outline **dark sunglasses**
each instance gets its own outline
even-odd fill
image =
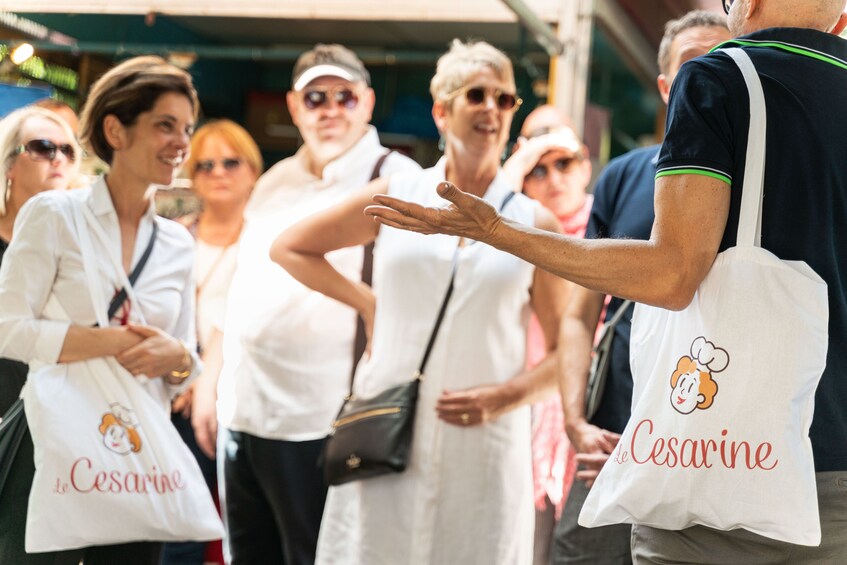
[[[357,93],[353,90],[347,87],[336,87],[327,89],[309,88],[303,91],[303,102],[307,109],[312,110],[316,109],[326,104],[331,99],[338,105],[350,110],[356,108],[359,100]]]
[[[548,166],[540,164],[538,164],[530,170],[526,178],[531,178],[537,180],[543,180],[547,178],[550,172]],[[571,165],[571,164],[579,160],[575,157],[559,158],[555,160],[552,165],[558,172],[565,172]]]
[[[56,144],[50,140],[42,139],[35,139],[17,147],[15,154],[20,154],[26,151],[34,160],[46,160],[51,162],[56,159],[57,151],[61,153],[71,162],[75,161],[75,152],[74,147],[70,144]]]
[[[240,158],[225,158],[220,160],[209,159],[200,161],[197,162],[194,169],[195,173],[203,173],[208,174],[212,172],[219,161],[225,171],[230,172],[239,168],[242,162]]]
[[[735,0],[723,0],[723,8],[726,14],[728,15],[730,11],[730,9],[734,1]]]
[[[465,86],[454,91],[445,96],[442,100],[447,101],[463,94],[470,105],[475,106],[484,104],[488,94],[491,94],[499,110],[504,111],[509,111],[517,108],[522,104],[522,100],[513,93],[507,92],[500,89],[492,89],[480,86]]]

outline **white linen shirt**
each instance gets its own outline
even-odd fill
[[[31,198],[20,211],[14,226],[14,237],[0,267],[0,356],[30,363],[32,371],[43,365],[57,363],[70,324],[89,327],[97,323],[82,262],[73,210],[73,200],[82,201],[89,207],[102,227],[110,243],[108,249],[92,232],[90,237],[102,279],[103,294],[100,308],[106,309],[115,291],[121,287],[108,254],[121,257],[121,239],[118,219],[105,180],[101,177],[92,186],[71,191],[48,191]],[[195,341],[194,325],[193,240],[183,225],[158,217],[159,232],[152,252],[133,289],[139,304],[131,304],[130,319],[139,323],[139,307],[146,325],[158,327],[170,335],[184,341],[193,353]],[[149,243],[155,214],[152,204],[139,223],[132,263],[136,264]],[[196,356],[193,378],[201,367]],[[167,388],[173,392],[184,386],[189,379],[177,386]]]
[[[349,389],[356,315],[351,308],[303,286],[268,258],[270,246],[279,233],[304,218],[338,203],[368,182],[377,160],[387,150],[380,145],[375,128],[369,127],[367,133],[347,152],[327,165],[320,179],[308,171],[305,148],[275,165],[259,179],[245,211],[245,225],[239,245],[238,263],[229,294],[224,335],[224,362],[218,388],[218,414],[221,424],[230,429],[269,439],[293,441],[307,441],[325,437]],[[354,280],[360,278],[363,254],[361,246],[331,252],[326,258],[343,274]],[[386,176],[401,170],[419,170],[419,165],[394,152],[383,164],[381,175]]]

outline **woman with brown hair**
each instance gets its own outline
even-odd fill
[[[149,377],[143,390],[166,410],[170,399],[199,369],[194,346],[193,240],[182,226],[155,216],[152,185],[169,185],[187,154],[199,104],[189,75],[157,57],[136,57],[113,68],[94,84],[81,119],[81,138],[94,154],[110,165],[109,172],[89,187],[64,194],[49,192],[33,197],[21,210],[14,239],[7,252],[0,275],[0,355],[41,367],[112,356],[132,375]],[[101,274],[111,272],[110,255],[129,273],[141,262],[145,266],[131,288],[139,303],[124,302],[105,327],[98,327],[82,256],[81,232],[87,228],[76,224],[75,215],[81,209],[104,238],[91,237],[91,246],[102,263]],[[142,538],[116,545],[102,545],[47,553],[25,554],[23,544],[0,548],[0,562],[71,564],[122,563],[152,565],[158,563],[162,544]],[[50,317],[48,299],[62,308],[70,321]],[[117,291],[104,276],[102,304],[106,305]],[[26,386],[34,387],[39,375],[34,373]],[[14,509],[22,521],[26,505]],[[36,449],[45,438],[34,437]],[[142,316],[147,325],[133,323]],[[26,400],[27,412],[35,408]]]

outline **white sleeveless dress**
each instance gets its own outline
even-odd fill
[[[532,562],[534,518],[529,406],[519,408],[488,424],[464,428],[444,423],[436,417],[435,404],[442,391],[506,382],[525,368],[526,331],[530,314],[529,295],[535,267],[485,244],[473,243],[461,249],[453,294],[421,385],[409,468],[403,474],[387,475],[330,489],[320,534],[317,563],[325,565],[499,565],[524,565]],[[452,260],[459,238],[439,235],[426,236],[382,226],[374,252],[374,285],[377,303],[371,358],[359,365],[355,381],[355,394],[366,396],[411,379],[420,362],[449,281]],[[390,195],[430,206],[444,205],[434,188],[445,178],[444,159],[427,171],[392,176],[389,188]],[[503,216],[534,226],[537,203],[519,194],[507,204]],[[483,198],[498,209],[512,188],[499,173]]]

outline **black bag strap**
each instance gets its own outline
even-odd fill
[[[459,253],[461,248],[458,245],[453,257],[450,281],[428,342],[421,362],[418,370],[416,374],[416,378],[421,378],[424,374],[426,366],[433,348],[447,309],[448,304],[454,289],[454,283],[457,270]],[[506,196],[500,206],[500,213],[517,193],[510,191]]]
[[[425,368],[429,359],[446,312],[448,304],[454,289],[454,285],[458,264],[458,259],[461,248],[457,246],[453,256],[450,280],[439,310],[433,329],[430,336],[421,362],[415,378],[419,379],[423,376]],[[350,393],[352,396],[353,390],[353,382],[355,374],[356,366],[364,351],[366,343],[362,346],[361,353],[358,353],[358,347],[359,327],[361,327],[362,336],[364,336],[364,325],[360,318],[359,326],[357,326],[357,355],[354,356],[354,365],[352,370],[350,386]],[[505,197],[500,207],[499,212],[501,212],[517,193],[510,191]]]
[[[351,369],[350,382],[350,390],[352,393],[352,385],[355,372],[359,361],[364,354],[367,344],[367,337],[363,319],[357,315],[357,320],[353,356],[353,364]],[[373,261],[373,255],[374,243],[373,241],[364,246],[363,264],[361,274],[361,280],[370,287],[372,283]],[[379,157],[373,168],[369,182],[375,180],[380,177],[382,167],[385,161],[392,152],[391,149]]]
[[[131,286],[135,284],[147,262],[152,252],[158,232],[158,224],[154,218],[152,232],[148,243],[143,254],[128,277]],[[126,289],[122,288],[112,299],[109,305],[107,319],[111,320],[119,309],[127,299],[127,294]]]
[[[600,338],[593,349],[595,353],[602,342],[604,336],[613,331],[616,326],[622,318],[625,312],[634,301],[629,300],[624,300],[608,323],[604,324]]]

